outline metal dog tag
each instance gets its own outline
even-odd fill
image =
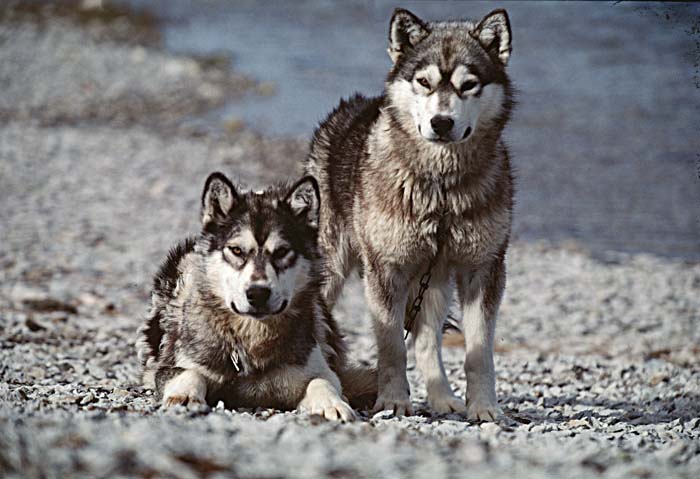
[[[237,372],[241,372],[241,368],[239,362],[239,357],[238,353],[235,349],[231,352],[230,357],[232,363]]]

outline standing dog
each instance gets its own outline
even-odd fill
[[[181,404],[225,402],[228,407],[273,407],[283,409],[301,408],[333,420],[351,421],[355,416],[343,393],[359,406],[376,394],[376,376],[373,371],[348,367],[344,343],[320,293],[320,262],[317,243],[319,196],[316,180],[307,176],[292,187],[280,186],[257,193],[239,193],[224,175],[215,172],[207,179],[202,198],[202,231],[196,239],[189,239],[173,249],[155,278],[150,313],[141,331],[140,356],[144,366],[144,385],[156,390],[165,407]]]
[[[320,242],[327,261],[323,294],[332,307],[350,270],[358,264],[363,270],[367,300],[378,344],[379,394],[374,410],[389,409],[398,415],[412,414],[409,386],[406,375],[406,349],[402,334],[408,298],[416,298],[419,278],[429,270],[433,275],[414,327],[416,362],[426,382],[429,404],[436,412],[466,411],[471,419],[492,420],[500,413],[495,392],[493,345],[496,316],[505,285],[504,260],[511,228],[513,184],[507,149],[500,138],[513,104],[511,87],[505,68],[511,52],[511,31],[505,10],[493,11],[479,22],[461,21],[427,23],[404,9],[396,9],[390,22],[389,51],[393,64],[382,96],[368,99],[358,95],[341,103],[315,131],[306,171],[318,179],[321,193]],[[455,285],[461,305],[466,342],[467,405],[455,396],[443,370],[441,354],[441,329]]]

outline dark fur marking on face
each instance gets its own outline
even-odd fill
[[[223,256],[224,260],[228,264],[235,269],[239,271],[243,269],[248,262],[250,257],[246,256],[241,258],[232,258],[231,255],[224,252]]]
[[[293,251],[292,251],[289,259],[283,258],[279,260],[275,260],[271,261],[271,263],[277,275],[293,267],[297,263],[298,255]]]
[[[440,65],[441,73],[443,73],[443,78],[448,75],[445,74],[454,70],[454,66],[450,68],[452,60],[456,50],[455,45],[454,46],[455,41],[454,37],[450,36],[443,40],[441,52],[441,59]]]
[[[240,225],[245,221],[245,217],[248,212],[248,206],[244,200],[238,202],[235,208],[232,209],[225,218],[212,221],[205,224],[199,238],[208,240],[208,246],[207,251],[210,252],[217,250],[222,250],[230,239],[240,231]]]
[[[266,257],[266,253],[260,248],[252,259],[253,263],[253,272],[250,279],[253,281],[267,280],[266,270],[265,272],[267,262]]]
[[[441,109],[447,109],[449,106],[451,96],[454,94],[454,89],[450,86],[445,86],[441,88],[435,93],[438,95],[438,104]]]

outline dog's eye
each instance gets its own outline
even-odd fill
[[[426,78],[419,78],[421,79],[417,79],[417,82],[423,87],[427,89],[430,89],[430,84]]]
[[[475,88],[478,86],[478,82],[474,80],[468,80],[462,84],[461,89],[460,89],[462,93],[466,92]]]
[[[274,260],[278,260],[282,259],[287,256],[288,252],[289,253],[290,249],[286,247],[280,247],[274,251],[272,255]]]
[[[236,246],[231,246],[233,247],[229,247],[229,251],[234,255],[238,257],[242,256],[243,254],[243,252],[241,248]]]

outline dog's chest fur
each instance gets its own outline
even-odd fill
[[[370,245],[382,245],[381,253],[385,260],[402,264],[411,264],[435,255],[438,251],[453,261],[474,264],[479,264],[498,251],[507,240],[510,230],[512,185],[506,152],[496,142],[480,143],[468,148],[451,148],[419,144],[399,134],[389,135],[376,133],[383,130],[381,116],[368,139],[368,147],[361,166],[360,197],[355,209],[355,228]]]

